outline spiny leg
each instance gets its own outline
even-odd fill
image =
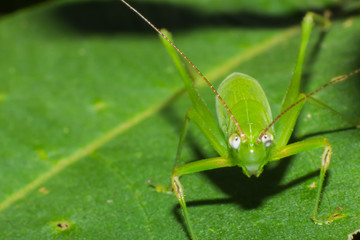
[[[197,161],[178,166],[181,156],[183,145],[190,120],[195,122],[206,137],[215,148],[216,149],[221,149],[220,147],[216,148],[215,146],[221,146],[221,140],[216,137],[212,131],[211,127],[207,125],[203,118],[193,109],[189,109],[186,115],[185,119],[180,136],[176,158],[174,170],[171,179],[172,186],[174,191],[175,195],[178,199],[183,212],[184,218],[191,238],[196,240],[196,238],[190,219],[187,209],[186,204],[184,197],[184,191],[180,181],[179,177],[183,175],[207,170],[224,167],[233,166],[233,164],[225,157],[221,157]],[[217,152],[221,155],[224,154],[221,152]]]
[[[179,141],[175,165],[173,173],[171,177],[171,181],[172,185],[175,195],[179,201],[190,236],[192,239],[196,239],[192,224],[191,223],[186,204],[185,199],[184,190],[179,179],[183,175],[194,173],[217,168],[228,167],[233,166],[233,163],[226,157],[221,157],[202,160],[197,161],[178,166],[181,156],[183,145],[186,135],[190,121],[190,120],[194,121],[212,145],[217,149],[221,149],[224,144],[221,139],[217,138],[216,134],[214,134],[213,129],[207,123],[200,114],[198,114],[196,110],[191,108],[186,114]],[[220,150],[218,153],[221,155],[224,153]]]
[[[276,161],[289,156],[313,149],[320,148],[325,148],[321,158],[321,163],[319,180],[318,189],[316,196],[315,202],[311,216],[311,218],[315,223],[320,225],[326,223],[326,224],[330,223],[329,219],[333,219],[332,215],[327,218],[323,220],[318,219],[317,215],[322,191],[325,178],[326,172],[329,166],[332,152],[331,146],[327,138],[323,137],[319,138],[315,138],[309,139],[291,144],[275,149],[271,157],[271,161]]]
[[[218,168],[229,167],[234,166],[230,159],[223,157],[216,157],[218,158],[213,158],[201,160],[185,164],[174,168],[174,171],[171,178],[173,189],[182,209],[185,220],[191,239],[197,239],[194,232],[186,206],[184,190],[178,177],[188,174],[209,170]]]
[[[189,109],[185,116],[180,135],[175,160],[174,168],[176,168],[177,167],[180,160],[183,147],[184,141],[186,137],[190,121],[190,116],[189,118],[190,113],[194,110],[190,109]],[[148,184],[156,190],[154,191],[165,193],[170,193],[171,191],[171,187],[169,187],[159,184],[155,183],[152,179],[148,180]]]
[[[216,168],[227,167],[234,165],[225,157],[221,157],[209,159],[202,160],[178,166],[181,156],[182,150],[187,133],[190,120],[194,121],[213,146],[221,146],[220,140],[214,134],[211,129],[197,112],[196,110],[191,108],[187,111],[180,135],[175,161],[175,164],[171,180],[172,187],[175,194],[179,201],[190,236],[193,239],[197,239],[196,238],[190,219],[187,209],[186,204],[184,197],[184,191],[179,179],[180,176],[192,173],[199,172]],[[158,192],[169,193],[169,188],[165,186],[156,184],[152,181],[147,182]],[[217,153],[222,154],[222,151]]]
[[[198,117],[193,109],[189,109],[186,114],[185,117],[182,127],[179,139],[176,155],[175,159],[174,170],[178,165],[180,160],[184,142],[186,137],[189,125],[191,118],[193,118],[194,119],[196,123],[200,121],[201,123],[201,118]],[[164,186],[165,185],[161,185],[154,183],[151,179],[150,181],[149,179],[148,184],[152,187],[158,192],[163,192],[167,193],[169,192],[169,188]]]

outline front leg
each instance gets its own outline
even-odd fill
[[[188,230],[190,235],[193,240],[197,239],[194,232],[187,209],[185,198],[184,190],[179,179],[183,175],[204,171],[214,169],[225,167],[230,167],[235,165],[232,162],[229,158],[221,157],[206,159],[188,163],[174,168],[173,175],[172,173],[171,181],[173,188],[175,194],[180,203]]]
[[[321,193],[323,188],[323,184],[325,179],[325,175],[330,163],[331,153],[332,155],[332,149],[330,144],[327,138],[322,137],[320,138],[314,138],[298,142],[281,147],[274,150],[270,161],[276,161],[289,156],[313,149],[320,148],[324,147],[324,151],[321,158],[320,174],[319,179],[318,186],[318,190],[316,196],[315,202],[312,213],[311,218],[315,223],[320,225],[325,223],[326,225],[336,219],[335,213],[323,220],[319,220],[317,217],[318,210],[321,197]]]

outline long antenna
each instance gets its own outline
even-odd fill
[[[297,105],[301,102],[305,100],[311,96],[329,86],[334,84],[345,80],[351,76],[356,74],[359,73],[360,73],[360,68],[357,69],[347,74],[342,75],[332,78],[331,81],[325,84],[319,88],[312,92],[308,94],[294,103],[277,116],[263,131],[257,139],[258,142],[260,142],[263,135],[269,130],[272,125],[291,109]]]
[[[146,18],[133,7],[128,3],[124,0],[120,0],[127,6],[140,17],[148,24],[160,35],[168,42],[172,45],[172,46],[190,65],[200,76],[212,90],[223,105],[228,113],[235,124],[243,141],[245,141],[246,137],[244,133],[240,127],[238,123],[228,106],[216,90],[209,81],[200,71],[185,55],[173,42],[169,39],[156,27]]]

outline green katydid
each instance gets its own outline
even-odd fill
[[[293,131],[296,121],[305,101],[314,101],[333,112],[339,114],[324,104],[312,98],[314,94],[330,85],[342,81],[355,74],[360,72],[360,68],[350,73],[336,77],[326,84],[309,94],[300,94],[301,75],[306,49],[314,23],[318,21],[325,29],[331,24],[327,16],[323,16],[310,12],[305,15],[302,22],[302,32],[300,48],[293,76],[284,98],[280,114],[273,119],[268,101],[262,88],[254,78],[241,73],[234,73],[230,75],[222,82],[217,91],[192,62],[174,44],[170,34],[164,30],[161,31],[135,9],[125,1],[120,0],[151,26],[154,30],[158,32],[164,45],[175,64],[184,82],[193,106],[186,114],[180,137],[176,158],[176,164],[180,158],[183,144],[190,120],[194,121],[220,156],[213,158],[200,160],[175,166],[171,179],[173,190],[180,203],[188,230],[192,239],[196,239],[187,209],[184,194],[184,190],[179,179],[183,175],[219,168],[237,166],[242,168],[244,174],[249,177],[254,176],[259,177],[265,165],[272,161],[277,161],[283,158],[316,148],[325,148],[321,157],[319,183],[314,206],[312,211],[311,218],[317,225],[332,222],[336,217],[336,212],[328,219],[318,219],[317,214],[326,172],[329,166],[332,151],[331,146],[327,138],[323,137],[312,138],[289,144],[287,144]],[[209,86],[216,95],[216,102],[217,122],[198,93],[189,74],[189,68],[183,66],[184,59],[200,76]],[[275,130],[274,122],[278,122]]]

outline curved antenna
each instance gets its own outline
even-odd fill
[[[260,143],[263,136],[270,128],[270,127],[274,125],[274,123],[278,120],[285,114],[290,110],[301,102],[305,100],[311,96],[329,86],[334,84],[345,80],[351,76],[356,74],[359,73],[360,73],[360,68],[357,69],[347,74],[342,75],[332,78],[331,81],[325,84],[319,88],[312,92],[308,94],[294,103],[277,116],[269,125],[265,128],[257,139],[257,142]]]
[[[235,124],[238,130],[241,137],[245,142],[246,138],[246,137],[244,133],[240,127],[238,123],[228,106],[216,90],[209,81],[200,71],[185,55],[179,48],[156,27],[146,18],[134,8],[124,0],[120,0],[127,6],[140,17],[149,25],[161,36],[168,42],[169,42],[176,51],[187,61],[190,65],[200,76],[212,90],[223,105],[230,116],[232,120]]]

